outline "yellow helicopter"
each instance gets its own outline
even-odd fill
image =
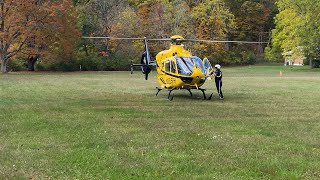
[[[173,94],[171,95],[172,91],[177,90],[185,89],[193,96],[191,90],[200,90],[203,95],[203,99],[207,99],[206,95],[205,93],[206,89],[200,87],[206,82],[207,79],[211,79],[213,78],[211,74],[214,70],[211,65],[207,58],[202,59],[196,56],[193,56],[191,52],[187,51],[184,47],[183,42],[193,42],[216,43],[258,43],[258,42],[240,41],[229,41],[207,40],[201,40],[185,39],[179,35],[175,35],[168,39],[158,39],[136,38],[127,38],[105,37],[85,37],[87,38],[100,39],[102,38],[107,39],[130,40],[144,40],[145,51],[142,56],[140,64],[131,64],[131,73],[133,73],[133,67],[140,66],[143,74],[145,74],[145,79],[148,80],[148,75],[156,66],[157,75],[157,79],[160,86],[155,88],[157,88],[156,97],[161,90],[168,90],[168,94],[167,98],[170,100],[173,100]],[[151,55],[148,46],[148,41],[171,41],[170,49],[159,52],[154,59]],[[212,93],[208,99],[210,100],[212,97]],[[259,42],[260,43],[267,43],[265,42]]]
[[[171,97],[171,92],[175,90],[186,89],[192,97],[191,89],[195,89],[200,90],[203,94],[203,98],[206,99],[205,89],[201,88],[213,70],[208,59],[201,60],[199,57],[193,56],[191,52],[187,51],[182,43],[184,40],[183,36],[176,35],[171,37],[171,44],[169,49],[159,52],[156,56],[156,61],[155,61],[157,73],[157,77],[160,87],[157,87],[156,97],[161,90],[165,89],[169,91],[168,95],[168,99],[173,100],[173,94]],[[211,100],[212,93],[209,98]],[[147,47],[145,52],[148,52]]]

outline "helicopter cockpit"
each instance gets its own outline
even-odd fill
[[[178,71],[178,74],[181,75],[190,76],[193,72],[193,70],[195,66],[199,68],[204,75],[206,74],[206,70],[204,65],[202,61],[199,57],[194,56],[190,57],[181,57],[177,56],[175,57]]]
[[[205,63],[199,57],[195,56],[187,57],[179,56],[175,56],[174,59],[169,59],[163,62],[162,68],[163,67],[162,71],[168,73],[176,74],[176,73],[182,76],[190,76],[193,74],[194,70],[195,67],[199,68],[204,76],[205,75],[207,74],[207,68]]]
[[[177,56],[175,57],[178,71],[179,76],[180,75],[189,76],[193,73],[194,65],[193,60],[192,62],[191,58],[187,57],[181,57]]]

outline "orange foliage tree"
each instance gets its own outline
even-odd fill
[[[230,9],[226,5],[223,0],[217,0],[213,1],[205,1],[199,4],[193,8],[193,16],[196,21],[196,32],[197,38],[202,39],[229,40],[230,40],[230,33],[236,26],[235,22],[235,18]],[[226,53],[229,49],[229,44],[227,43],[226,45],[218,43],[214,43],[212,44],[198,44],[198,49],[202,50],[198,53],[209,54],[208,59],[215,59],[215,62],[223,62],[225,59]]]
[[[42,54],[51,49],[55,49],[63,44],[64,48],[68,49],[71,45],[66,39],[66,37],[75,37],[78,35],[76,26],[76,16],[72,12],[72,2],[65,0],[59,0],[53,1],[47,0],[0,0],[0,50],[1,72],[6,73],[8,70],[7,66],[10,59],[18,55],[24,55],[28,56],[29,63],[31,63],[30,70],[34,70],[33,65]]]

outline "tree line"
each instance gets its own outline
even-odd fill
[[[274,26],[274,17],[277,13],[277,9],[273,0],[201,0],[194,1],[184,0],[109,0],[76,0],[77,7],[82,7],[82,36],[89,36],[139,37],[158,38],[168,38],[177,34],[189,39],[220,40],[256,41],[256,44],[249,44],[215,43],[210,44],[200,43],[186,43],[185,47],[193,52],[192,53],[200,57],[207,57],[213,63],[219,63],[227,65],[252,64],[264,58],[263,52],[266,45],[258,42],[269,42],[271,35],[271,30]],[[84,56],[97,51],[101,52],[101,56],[105,56],[110,63],[120,64],[124,67],[132,61],[137,63],[143,50],[143,43],[140,41],[95,40],[83,40],[82,42],[85,48]],[[169,47],[169,43],[159,42],[152,42],[150,46],[154,54]]]
[[[310,29],[317,30],[317,21],[307,25],[300,22],[316,19],[316,15],[309,10],[313,9],[315,13],[318,6],[313,6],[312,0],[297,2],[292,0],[245,0],[96,0],[0,0],[0,50],[1,72],[6,72],[10,70],[71,70],[126,70],[132,62],[138,62],[143,50],[143,42],[139,41],[92,39],[82,39],[83,36],[145,37],[152,38],[167,38],[177,34],[189,39],[228,40],[235,40],[265,42],[271,42],[271,32],[272,28],[272,44],[249,44],[214,43],[210,44],[200,43],[185,43],[186,48],[191,50],[193,54],[203,57],[208,57],[212,63],[218,63],[229,65],[252,64],[265,59],[276,61],[282,61],[281,53],[303,46],[309,57],[317,58],[317,36],[318,31],[309,36],[306,32]],[[167,48],[169,44],[164,42],[154,42],[150,44],[151,51],[155,54],[160,51]],[[307,42],[312,41],[313,46],[307,46]],[[290,18],[299,18],[294,20],[290,22]],[[295,30],[286,33],[290,28]],[[302,16],[307,13],[307,17]]]

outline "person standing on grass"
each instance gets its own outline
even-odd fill
[[[222,91],[222,73],[220,69],[221,69],[221,66],[218,64],[216,64],[215,67],[214,76],[215,74],[215,82],[218,93],[219,96],[222,101],[224,98]]]

